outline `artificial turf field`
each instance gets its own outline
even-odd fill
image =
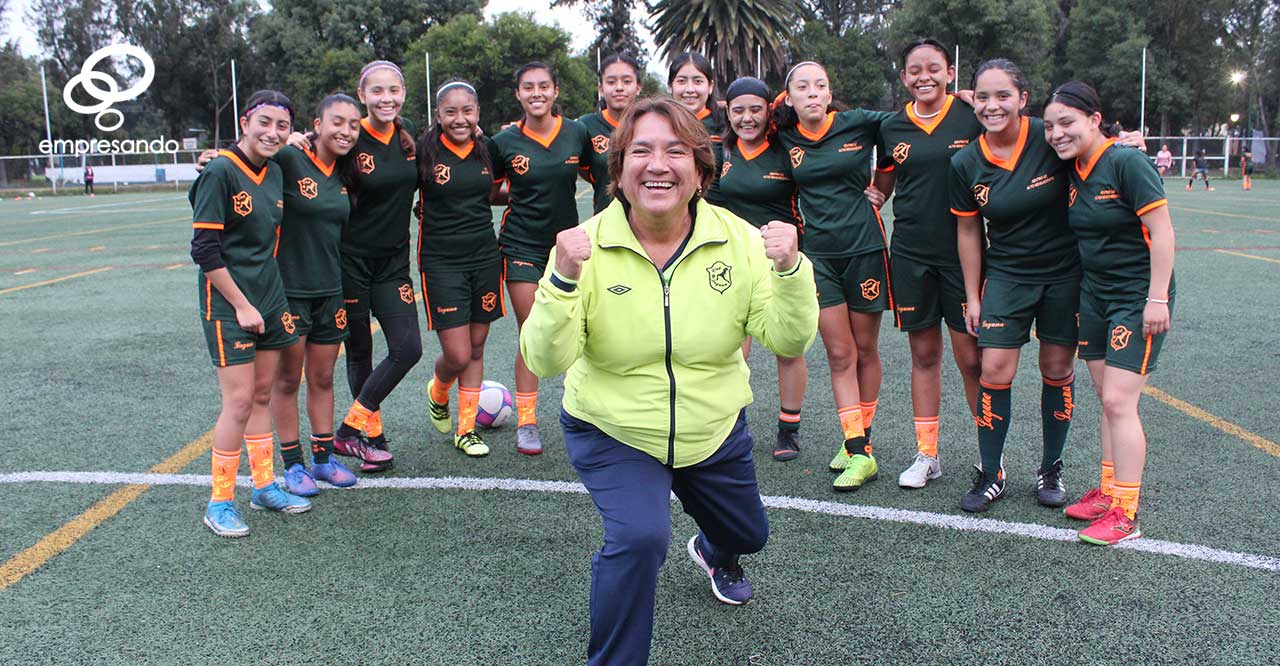
[[[246,540],[219,540],[198,523],[209,493],[208,438],[220,402],[196,315],[196,272],[188,256],[190,212],[183,195],[151,193],[0,201],[0,385],[9,405],[0,469],[0,663],[342,663],[573,664],[585,661],[590,555],[601,543],[598,517],[565,458],[557,421],[561,381],[544,382],[539,411],[546,454],[532,458],[515,453],[512,427],[486,433],[493,455],[468,460],[426,421],[424,388],[439,342],[424,330],[424,359],[382,407],[397,466],[349,491],[325,490],[309,514],[290,516],[247,511],[247,486],[237,496],[253,532]],[[1171,178],[1169,199],[1177,235],[1177,299],[1173,329],[1140,407],[1150,444],[1143,496],[1143,538],[1109,550],[1073,541],[1078,524],[1035,503],[1032,493],[1040,439],[1035,342],[1024,349],[1006,455],[1009,494],[979,521],[956,505],[968,486],[977,443],[953,363],[944,360],[941,447],[945,476],[919,491],[901,490],[894,480],[914,454],[907,341],[886,318],[880,340],[885,375],[874,437],[882,478],[853,494],[833,494],[825,465],[841,440],[820,341],[810,352],[801,459],[783,465],[770,459],[777,408],[775,363],[761,348],[751,358],[756,401],[748,410],[773,535],[764,552],[743,559],[756,591],[755,602],[740,609],[717,604],[683,547],[695,525],[673,505],[671,550],[659,582],[652,665],[1280,663],[1280,494],[1275,491],[1280,454],[1274,382],[1280,371],[1280,183],[1259,180],[1251,193],[1220,179],[1217,192],[1186,192]],[[1075,497],[1097,482],[1099,406],[1083,363],[1078,363],[1075,420],[1065,457],[1065,481]],[[516,323],[510,315],[491,329],[486,376],[512,386]],[[340,415],[349,400],[341,361],[336,381]],[[585,218],[591,197],[578,197]]]

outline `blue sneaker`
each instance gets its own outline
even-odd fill
[[[326,463],[313,465],[311,472],[312,477],[316,480],[324,481],[336,487],[344,488],[354,486],[357,482],[357,477],[337,460],[332,458]]]
[[[246,537],[249,533],[249,528],[241,519],[232,501],[215,502],[211,501],[202,520],[203,524],[211,530],[216,536],[231,538]]]
[[[311,474],[302,464],[294,464],[286,469],[284,473],[285,487],[289,493],[302,497],[312,497],[318,495],[320,491]]]
[[[302,513],[310,510],[312,506],[310,500],[285,492],[274,482],[267,486],[253,491],[251,498],[250,507],[256,510],[269,510],[290,513]]]
[[[736,565],[721,567],[711,567],[703,553],[709,553],[711,549],[698,533],[688,541],[687,549],[691,558],[710,578],[713,593],[718,600],[726,604],[738,606],[750,602],[753,595],[751,584],[740,566]]]

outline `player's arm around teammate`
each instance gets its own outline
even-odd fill
[[[284,349],[271,398],[271,413],[279,439],[286,486],[292,493],[309,498],[319,493],[316,478],[342,488],[356,484],[356,477],[332,456],[334,416],[333,374],[340,346],[346,337],[348,319],[342,296],[340,249],[342,229],[350,215],[348,188],[354,181],[354,162],[349,155],[359,135],[361,114],[355,98],[337,92],[320,101],[313,124],[313,150],[286,146],[274,158],[284,174],[284,210],[276,256],[300,344]],[[311,427],[310,446],[313,456],[313,467],[307,470],[300,435],[298,393],[305,369],[307,385],[306,408]]]
[[[310,510],[310,501],[281,490],[274,481],[272,427],[268,404],[282,351],[298,341],[273,252],[281,217],[282,179],[280,169],[268,160],[287,140],[293,120],[292,104],[277,91],[259,91],[250,96],[240,120],[241,138],[232,149],[221,152],[190,188],[194,233],[190,255],[200,268],[200,313],[206,341],[220,384],[222,407],[212,436],[212,494],[202,522],[219,537],[244,537],[249,531],[234,506],[234,492],[242,442],[248,451],[254,486],[250,507],[294,513]]]
[[[624,114],[609,161],[616,200],[598,217],[559,234],[551,268],[538,286],[536,302],[521,334],[521,347],[532,370],[545,377],[567,371],[561,420],[567,453],[604,521],[605,543],[593,559],[589,665],[630,666],[646,664],[652,635],[656,582],[670,539],[670,495],[673,491],[701,530],[688,541],[689,556],[711,579],[714,596],[736,606],[751,600],[752,588],[738,563],[738,555],[758,552],[768,538],[767,520],[759,495],[744,408],[750,401],[749,373],[739,348],[748,334],[782,357],[801,356],[814,339],[818,312],[811,266],[799,253],[795,226],[774,221],[758,231],[731,213],[700,200],[714,169],[709,137],[693,115],[672,99],[640,99]]]
[[[1084,273],[1080,297],[1080,356],[1086,361],[1102,404],[1102,485],[1066,511],[1070,517],[1095,519],[1078,536],[1090,544],[1109,545],[1140,536],[1137,516],[1142,477],[1146,459],[1146,441],[1138,411],[1140,394],[1150,372],[1154,370],[1170,321],[1174,295],[1174,233],[1163,188],[1157,172],[1142,153],[1115,146],[1101,131],[1101,101],[1089,85],[1074,80],[1058,87],[1051,93],[1045,112],[1045,136],[1061,158],[1072,160],[1069,220],[1078,242]],[[1108,480],[1108,466],[1114,468]]]
[[[626,108],[636,99],[640,92],[643,78],[643,67],[634,57],[623,54],[614,54],[603,59],[599,73],[598,92],[600,99],[600,109],[579,118],[578,122],[587,128],[591,142],[590,177],[594,192],[593,211],[597,215],[613,200],[609,193],[608,157],[611,135]]]
[[[428,383],[429,413],[432,423],[441,433],[450,433],[449,388],[458,381],[458,421],[453,433],[454,446],[469,456],[486,456],[490,450],[476,431],[475,424],[484,370],[483,357],[490,324],[506,313],[501,284],[501,257],[493,231],[489,201],[494,176],[493,157],[497,149],[478,129],[480,111],[477,93],[468,81],[455,80],[444,83],[435,94],[435,118],[419,140],[417,155],[421,209],[418,257],[427,327],[436,331],[443,351],[434,364],[433,378]]]

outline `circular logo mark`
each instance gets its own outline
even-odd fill
[[[99,130],[106,132],[115,131],[122,126],[124,120],[122,112],[110,107],[116,103],[133,99],[147,90],[155,77],[155,67],[153,59],[142,48],[121,42],[96,50],[83,64],[81,71],[68,81],[63,90],[64,103],[74,112],[87,115],[96,113],[95,124]],[[140,80],[130,88],[120,91],[118,82],[106,73],[95,71],[95,66],[106,58],[131,57],[142,63],[143,74]],[[85,93],[98,102],[87,106],[80,104],[73,99],[72,94],[77,87],[83,87]],[[103,121],[108,114],[114,114],[115,122],[109,125]],[[106,88],[99,87],[98,83],[106,84]]]

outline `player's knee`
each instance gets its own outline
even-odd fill
[[[831,373],[836,374],[850,371],[854,369],[858,360],[858,353],[854,346],[846,345],[835,345],[827,347],[827,358]]]
[[[242,423],[248,420],[253,407],[253,391],[251,387],[229,391],[224,391],[222,398],[222,413],[234,421]]]
[[[1122,390],[1105,386],[1100,390],[1100,397],[1105,415],[1110,419],[1124,418],[1137,413],[1137,398]]]
[[[942,350],[940,346],[931,344],[921,344],[911,346],[911,355],[913,367],[920,369],[932,370],[939,367],[941,360]]]
[[[296,373],[288,373],[290,374],[278,376],[275,381],[273,389],[277,394],[285,396],[296,396],[299,391],[301,383],[300,376]]]
[[[879,355],[878,346],[878,340],[876,336],[870,335],[863,339],[857,340],[855,344],[859,363],[873,362],[877,360]]]
[[[332,368],[315,368],[308,371],[308,381],[312,388],[323,391],[333,391],[334,372]],[[297,392],[296,386],[293,392]]]
[[[415,330],[415,335],[409,336],[404,336],[390,353],[395,364],[402,367],[412,367],[422,358],[423,350],[420,337],[417,336]]]

